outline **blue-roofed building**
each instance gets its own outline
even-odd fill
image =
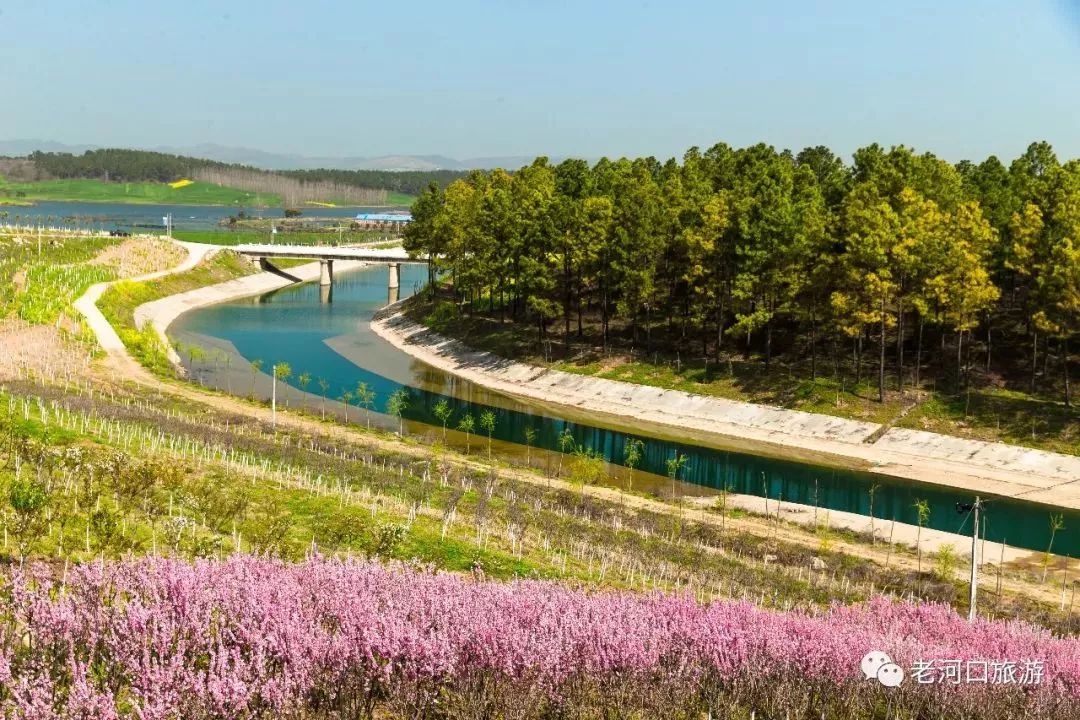
[[[366,223],[382,223],[386,222],[395,223],[406,223],[411,222],[412,218],[411,213],[358,213],[355,218],[357,222]]]

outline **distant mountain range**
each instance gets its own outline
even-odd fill
[[[489,169],[499,167],[516,169],[533,161],[533,156],[484,157],[460,160],[438,155],[389,155],[374,157],[343,156],[339,157],[321,157],[269,152],[255,149],[225,146],[209,143],[192,146],[161,146],[141,149],[247,165],[270,170],[327,168],[353,170],[419,171]],[[93,145],[73,145],[37,139],[0,140],[0,156],[22,157],[36,151],[81,154],[87,150],[102,147]],[[562,157],[551,157],[551,162],[560,162]]]

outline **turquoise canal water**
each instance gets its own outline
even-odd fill
[[[621,464],[627,442],[633,438],[645,442],[644,456],[635,475],[635,487],[670,494],[665,464],[678,453],[687,457],[679,476],[684,491],[708,492],[727,488],[732,492],[868,515],[881,519],[917,524],[914,502],[924,498],[930,505],[929,527],[950,532],[971,533],[967,514],[958,514],[954,504],[973,500],[969,494],[877,474],[827,467],[707,446],[692,440],[681,442],[675,429],[665,437],[627,430],[496,394],[419,362],[376,337],[368,327],[370,316],[387,301],[387,268],[377,267],[337,275],[329,303],[316,284],[294,286],[265,295],[196,310],[181,317],[169,330],[175,339],[232,353],[228,372],[220,362],[193,369],[207,381],[246,395],[254,386],[255,377],[244,360],[262,360],[264,369],[283,361],[293,368],[289,384],[299,389],[299,375],[309,372],[308,394],[323,395],[318,381],[328,383],[327,397],[334,399],[364,381],[377,393],[376,408],[382,410],[389,395],[403,386],[408,389],[407,431],[417,434],[437,434],[443,432],[432,410],[437,402],[447,398],[455,411],[451,426],[467,412],[475,417],[489,408],[497,417],[494,435],[497,453],[524,457],[525,428],[536,430],[535,449],[556,450],[561,432],[569,430],[576,446],[595,449],[614,465]],[[985,539],[1034,550],[1046,550],[1050,541],[1050,517],[1057,509],[992,496],[986,506]],[[1080,554],[1080,512],[1063,512],[1065,528],[1053,540],[1054,553]],[[427,276],[423,266],[402,265],[401,294],[415,293]],[[486,447],[487,439],[480,430],[470,439],[474,452]],[[376,414],[371,422],[396,429],[396,419]],[[364,411],[351,407],[350,422],[364,422]],[[463,445],[465,436],[451,432],[450,444]],[[546,463],[557,462],[557,454],[540,452]],[[308,395],[306,402],[317,410],[323,402]],[[293,390],[291,402],[300,401],[301,394]],[[257,392],[268,394],[267,382]]]

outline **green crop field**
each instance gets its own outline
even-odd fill
[[[174,188],[164,183],[142,182],[124,183],[85,179],[55,180],[19,183],[8,182],[0,177],[0,195],[19,200],[103,202],[128,203],[261,206],[280,206],[280,198],[276,195],[248,192],[209,183],[196,182],[180,188]]]

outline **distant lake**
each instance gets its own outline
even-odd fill
[[[161,227],[164,215],[172,212],[174,228],[182,230],[207,230],[216,228],[221,221],[242,211],[251,218],[283,218],[283,208],[245,208],[234,206],[136,204],[42,201],[32,206],[0,206],[0,223],[55,225],[100,230],[136,230]],[[354,207],[314,208],[304,209],[304,215],[310,217],[351,218],[362,212],[385,212],[387,208]]]

